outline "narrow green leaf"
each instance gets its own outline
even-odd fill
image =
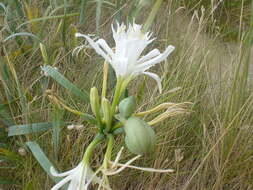
[[[18,125],[10,126],[8,129],[8,136],[22,135],[32,133],[40,132],[45,131],[52,128],[52,123],[46,122],[44,123],[36,123],[30,124]]]
[[[57,19],[61,19],[67,17],[79,16],[81,14],[79,13],[72,13],[64,15],[49,16],[37,18],[27,21],[18,26],[17,29],[19,29],[23,26],[31,23],[43,21],[48,20]]]
[[[40,165],[48,175],[51,179],[57,183],[63,178],[61,178],[52,176],[51,171],[50,173],[50,168],[55,166],[51,163],[43,151],[37,143],[33,141],[28,141],[30,142],[26,142],[26,144],[29,148],[38,162],[39,162]],[[64,189],[66,189],[65,187]]]
[[[82,91],[67,79],[60,73],[54,68],[50,66],[45,66],[41,69],[45,72],[45,74],[51,77],[61,85],[68,90],[83,100],[87,102],[89,102],[89,94],[87,92],[83,91]]]
[[[151,12],[150,12],[148,17],[144,25],[144,26],[143,30],[146,31],[148,31],[154,21],[155,18],[159,10],[159,9],[161,6],[163,2],[163,0],[157,0],[152,8]]]
[[[18,0],[12,0],[13,5],[15,6],[15,10],[16,10],[20,18],[22,18],[24,15],[22,9],[22,5],[20,1]]]
[[[81,117],[86,121],[90,123],[90,124],[97,125],[97,121],[96,118],[89,114],[86,114],[84,113],[79,116]]]
[[[15,33],[9,36],[2,41],[5,42],[9,40],[18,36],[27,36],[32,37],[37,40],[41,42],[42,42],[40,38],[35,35],[31,33],[23,32],[19,32],[21,33]]]
[[[115,8],[116,12],[115,10],[116,13],[114,17],[118,23],[121,23],[122,12],[122,8],[121,8],[125,2],[125,0],[124,1],[122,0],[116,0],[116,4]]]
[[[61,127],[64,122],[62,122],[62,119],[64,115],[64,111],[56,106],[53,106],[53,112],[52,110],[53,120],[52,122],[53,126],[53,130],[52,139],[54,151],[54,156],[56,160],[57,158],[58,151],[59,149],[60,135]]]
[[[80,11],[79,24],[83,25],[85,21],[85,10],[87,2],[87,0],[81,0]]]
[[[6,9],[5,5],[2,3],[0,3],[0,8],[1,6],[4,10],[4,12],[7,12]]]
[[[99,29],[101,17],[101,13],[102,9],[103,0],[97,0],[96,15],[96,29],[97,33],[99,33]]]

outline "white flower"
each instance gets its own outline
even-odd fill
[[[160,77],[156,74],[150,72],[146,72],[149,68],[162,61],[166,59],[169,54],[175,49],[174,46],[169,45],[162,54],[158,49],[154,49],[144,56],[140,58],[141,55],[146,46],[151,43],[155,39],[150,39],[151,36],[149,32],[143,33],[141,29],[141,25],[134,24],[129,26],[127,30],[125,24],[117,25],[117,29],[115,30],[112,25],[113,36],[115,43],[115,52],[110,48],[104,39],[100,39],[95,42],[89,36],[78,33],[76,33],[76,37],[84,37],[95,50],[98,54],[102,56],[107,62],[111,64],[116,73],[117,77],[121,76],[125,78],[129,77],[134,77],[141,74],[144,74],[149,76],[156,80],[161,93],[161,81]]]
[[[55,169],[52,166],[50,169],[51,174],[56,177],[65,177],[65,178],[61,180],[61,181],[51,188],[51,190],[57,190],[59,189],[67,183],[70,182],[68,188],[68,190],[87,190],[90,183],[93,182],[100,184],[104,183],[103,182],[101,178],[97,177],[87,164],[86,166],[82,161],[77,167],[66,172],[61,173],[57,173]],[[106,186],[102,186],[106,189],[111,189]]]

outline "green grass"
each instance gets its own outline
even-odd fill
[[[54,183],[46,174],[27,147],[25,141],[36,141],[54,165],[62,171],[72,168],[80,161],[82,153],[96,132],[92,125],[87,124],[86,119],[56,106],[48,97],[48,92],[64,101],[67,106],[84,113],[90,113],[90,109],[81,94],[96,85],[101,93],[102,81],[103,60],[90,49],[86,49],[77,56],[72,56],[72,50],[82,41],[74,37],[76,31],[88,34],[97,34],[107,40],[112,46],[111,22],[115,19],[123,21],[132,20],[135,14],[137,23],[144,23],[149,19],[145,26],[151,30],[156,39],[149,49],[158,48],[162,51],[169,44],[175,45],[176,49],[168,60],[153,68],[163,79],[163,93],[159,95],[155,82],[151,79],[141,76],[130,83],[129,94],[138,93],[138,105],[144,110],[164,102],[193,102],[188,114],[170,118],[154,127],[159,138],[156,153],[151,157],[143,158],[135,163],[145,167],[166,168],[174,168],[176,173],[168,174],[147,173],[134,170],[126,170],[119,175],[110,178],[113,189],[137,189],[222,190],[244,190],[253,188],[253,134],[252,69],[250,51],[252,43],[253,20],[250,16],[253,10],[248,0],[234,1],[210,1],[206,0],[164,1],[156,13],[155,1],[139,5],[137,1],[117,0],[119,1],[54,0],[32,1],[4,0],[0,6],[0,120],[0,187],[4,189],[50,189]],[[12,125],[52,122],[53,130],[19,136],[7,137],[7,129]],[[72,92],[67,91],[58,81],[43,76],[40,67],[46,65],[57,67],[59,72],[75,85]],[[82,130],[67,130],[66,126],[72,123],[85,125]],[[115,87],[114,73],[109,71],[109,91]],[[100,154],[106,150],[100,148],[93,161],[95,167],[101,161]],[[133,156],[125,149],[123,161]],[[26,155],[22,156],[17,152],[21,148],[26,148]],[[41,53],[40,42],[44,48],[44,58]],[[201,5],[205,6],[205,12],[201,14]],[[157,17],[149,16],[150,11]],[[152,118],[146,117],[147,122]],[[119,144],[115,149],[120,150]],[[117,141],[123,142],[122,138]],[[83,91],[78,91],[76,87]]]

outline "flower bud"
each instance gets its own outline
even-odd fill
[[[103,116],[106,123],[106,125],[110,127],[111,123],[111,106],[109,100],[108,100],[105,98],[103,98],[102,101],[102,106],[101,104],[102,108]]]
[[[94,88],[91,88],[90,93],[90,102],[92,111],[97,118],[99,121],[101,117],[100,116],[100,109],[99,96],[98,91],[96,87],[92,87]]]
[[[128,97],[122,100],[119,105],[119,109],[120,115],[124,117],[125,118],[129,118],[132,114],[134,111],[136,107],[136,105],[135,98],[133,96],[129,96],[131,97]]]
[[[156,139],[154,130],[144,121],[136,117],[130,117],[126,122],[124,126],[125,131],[126,135],[125,140],[126,145],[131,152],[136,154],[140,154],[141,155],[150,153],[154,150],[155,146]]]

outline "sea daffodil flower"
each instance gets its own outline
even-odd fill
[[[96,41],[94,41],[87,35],[76,33],[76,37],[84,37],[89,43],[91,47],[95,49],[96,53],[100,55],[112,66],[116,73],[117,77],[121,77],[125,78],[139,76],[137,75],[143,74],[147,75],[156,80],[160,93],[162,89],[160,77],[156,73],[147,72],[148,69],[158,63],[166,59],[169,55],[175,48],[170,44],[162,54],[158,49],[154,49],[144,56],[140,57],[143,51],[154,39],[150,39],[151,37],[150,32],[144,33],[142,30],[140,25],[133,23],[133,25],[130,24],[127,30],[124,24],[119,25],[117,22],[117,27],[116,29],[112,26],[113,37],[115,42],[115,51],[112,50],[104,39],[99,39]]]
[[[61,180],[61,181],[51,188],[51,190],[57,190],[59,189],[67,183],[70,182],[68,188],[68,190],[87,190],[89,185],[91,181],[98,184],[103,184],[102,179],[96,176],[89,166],[87,165],[82,162],[76,167],[68,171],[61,173],[56,172],[56,171],[52,166],[50,169],[51,174],[56,177],[66,177]],[[103,185],[104,188],[108,190],[111,189],[108,187]]]

